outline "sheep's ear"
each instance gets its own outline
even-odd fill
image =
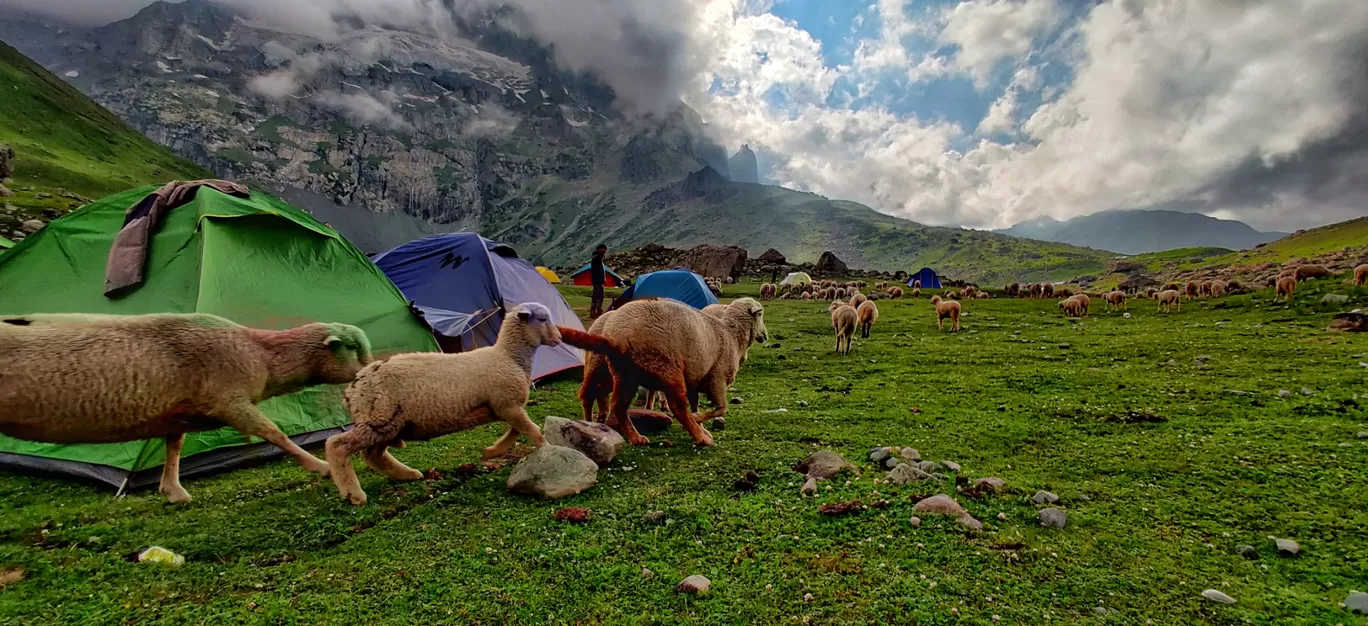
[[[343,344],[343,340],[339,336],[334,334],[335,335],[329,335],[325,340],[325,346],[326,346],[332,349],[336,349]]]
[[[517,313],[519,319],[525,322],[531,320],[531,315],[530,311],[524,310],[519,310]]]

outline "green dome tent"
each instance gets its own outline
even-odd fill
[[[12,247],[16,244],[14,242],[4,237],[0,236],[0,250],[4,250]]]
[[[191,202],[168,211],[150,236],[143,284],[113,300],[104,295],[106,261],[114,238],[123,226],[125,211],[157,187],[144,187],[104,198],[55,221],[0,255],[0,315],[71,312],[110,314],[213,313],[254,328],[283,329],[315,321],[344,322],[366,330],[378,358],[400,352],[435,351],[438,346],[423,322],[413,315],[401,293],[365,255],[330,228],[298,209],[261,193],[243,200],[203,186]],[[0,436],[0,469],[61,473],[132,487],[156,483],[165,456],[162,439],[115,444],[63,445],[27,442]],[[350,421],[342,403],[339,385],[312,388],[261,403],[261,410],[300,445],[318,444]],[[182,476],[230,468],[281,453],[276,447],[227,428],[187,435],[183,450]]]

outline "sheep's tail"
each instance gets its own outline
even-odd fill
[[[563,341],[571,346],[592,352],[620,358],[625,357],[625,348],[611,338],[593,334],[567,327],[558,327]]]

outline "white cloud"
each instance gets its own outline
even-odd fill
[[[357,123],[375,125],[398,130],[409,129],[409,124],[392,108],[394,97],[390,91],[382,94],[386,101],[364,92],[349,92],[345,93],[330,91],[316,94],[311,99],[318,105],[335,111]]]
[[[985,86],[998,63],[1006,59],[1021,59],[1031,50],[1036,38],[1059,21],[1063,15],[1054,0],[968,0],[957,5],[949,11],[940,40],[960,47],[955,56],[956,64],[970,75],[978,86]]]
[[[1016,117],[1021,92],[1037,89],[1040,81],[1039,71],[1035,67],[1027,66],[1017,70],[1003,94],[990,107],[988,112],[979,124],[977,131],[978,135],[988,135],[1014,132],[1017,126]]]

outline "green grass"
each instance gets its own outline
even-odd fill
[[[196,501],[170,507],[151,490],[114,500],[109,490],[67,480],[0,473],[0,567],[26,568],[28,579],[0,590],[0,614],[20,624],[344,623],[767,624],[967,623],[1064,624],[1350,624],[1356,619],[1337,607],[1350,589],[1368,590],[1368,500],[1362,479],[1368,469],[1363,383],[1368,344],[1361,336],[1327,334],[1319,295],[1344,286],[1329,279],[1307,284],[1291,307],[1272,302],[1268,292],[1186,304],[1178,315],[1158,315],[1148,301],[1133,301],[1129,320],[1098,305],[1082,322],[1061,318],[1053,301],[966,301],[963,333],[937,333],[927,300],[883,301],[874,334],[847,357],[834,356],[825,306],[801,301],[766,302],[771,345],[754,348],[733,390],[739,398],[713,449],[696,449],[677,427],[620,456],[586,493],[553,503],[508,494],[507,468],[467,477],[452,469],[474,461],[499,432],[493,425],[395,451],[405,463],[442,472],[432,480],[399,485],[363,468],[360,476],[372,502],[361,509],[342,504],[332,484],[284,461],[186,482]],[[955,495],[987,528],[978,535],[929,516],[919,529],[909,525],[913,497],[954,491],[953,484],[881,487],[864,454],[878,445],[913,446],[927,459],[958,461],[967,477],[1001,476],[1010,492],[981,498]],[[818,447],[835,449],[865,470],[805,501],[790,466]],[[575,381],[541,384],[532,394],[532,417],[578,415]],[[1041,529],[1029,497],[1039,488],[1059,493],[1070,524],[1063,530]],[[188,557],[178,571],[132,564],[123,555],[161,545]],[[817,505],[854,499],[891,504],[840,519],[820,516]],[[711,577],[715,590],[701,598],[677,596],[672,587],[690,573]],[[583,527],[551,521],[551,513],[566,505],[588,507],[593,519]],[[1269,536],[1294,538],[1304,548],[1299,558],[1278,557]],[[755,492],[734,494],[731,484],[749,469],[762,476]],[[1240,601],[1224,607],[1198,597],[1207,588],[1221,589]],[[571,304],[584,311],[586,289],[566,288]],[[1167,422],[1126,423],[1131,412],[1162,416]],[[1232,554],[1239,543],[1258,547],[1257,561]],[[670,521],[654,526],[641,516],[663,510]],[[729,288],[727,298],[755,292],[749,285]],[[1353,290],[1351,306],[1364,306],[1368,294]]]
[[[286,144],[298,148],[298,144],[291,140],[282,136],[280,133],[281,128],[294,126],[289,118],[281,115],[276,115],[262,122],[256,129],[258,135],[270,142],[277,144]]]

